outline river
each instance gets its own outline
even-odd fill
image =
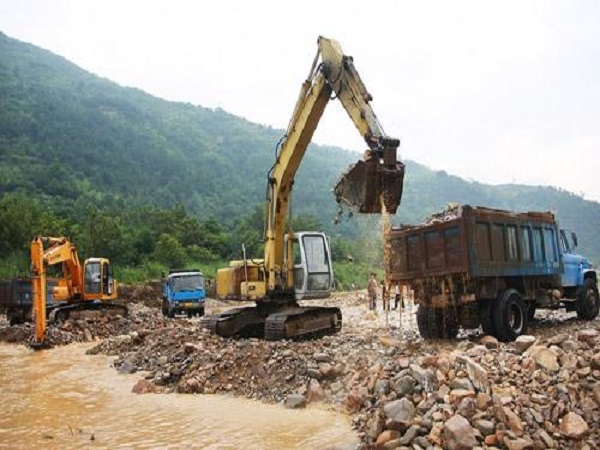
[[[320,449],[357,441],[346,416],[312,407],[302,410],[289,410],[280,405],[268,405],[244,399],[212,395],[153,394],[136,395],[130,392],[140,375],[120,375],[112,368],[108,357],[84,355],[89,345],[76,344],[44,351],[34,352],[22,346],[0,344],[0,449],[226,449],[262,450],[275,449]]]

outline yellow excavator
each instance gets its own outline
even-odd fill
[[[274,164],[268,175],[264,238],[264,259],[244,259],[240,261],[232,261],[228,267],[217,271],[216,288],[217,298],[224,299],[255,302],[257,306],[237,308],[205,317],[201,323],[214,334],[222,336],[246,335],[263,336],[267,339],[274,340],[335,333],[341,329],[342,317],[340,308],[299,306],[298,300],[328,297],[333,287],[333,272],[328,237],[318,232],[294,232],[287,223],[288,206],[296,173],[326,106],[333,97],[340,101],[368,146],[364,160],[360,160],[341,176],[334,189],[337,202],[361,213],[395,213],[401,200],[404,172],[404,165],[396,159],[399,140],[386,136],[369,103],[372,99],[354,66],[352,57],[344,55],[338,42],[319,36],[318,50],[307,79],[303,84],[291,119]]]
[[[82,267],[77,253],[76,246],[64,237],[47,237],[37,236],[32,239],[30,246],[34,320],[35,326],[34,347],[45,347],[47,322],[52,323],[67,320],[72,311],[112,309],[127,315],[128,309],[124,306],[113,303],[118,294],[117,283],[112,274],[112,268],[108,259],[104,258],[87,258]],[[53,288],[53,305],[47,309],[47,280],[46,267],[62,263],[62,278],[59,277],[57,286]]]

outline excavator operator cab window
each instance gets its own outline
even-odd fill
[[[306,294],[321,292],[328,292],[330,288],[332,280],[332,273],[328,242],[324,234],[318,233],[304,234],[298,233],[297,238],[294,242],[294,286],[297,293]]]
[[[102,270],[101,263],[95,261],[93,262],[88,262],[85,266],[84,279],[85,287],[85,292],[89,294],[100,294],[102,291]]]
[[[112,267],[108,261],[102,261],[102,293],[106,295],[112,295],[114,288],[114,284],[112,271]]]

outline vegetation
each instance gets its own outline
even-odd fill
[[[0,278],[29,273],[28,246],[33,235],[68,235],[78,246],[81,256],[109,256],[121,280],[134,281],[157,276],[170,267],[195,266],[211,276],[231,258],[240,259],[242,243],[250,255],[262,255],[263,203],[267,173],[274,161],[276,145],[284,132],[248,122],[227,112],[160,100],[136,89],[124,88],[82,70],[59,56],[0,34]],[[600,243],[595,233],[600,220],[600,204],[554,187],[490,186],[463,180],[408,161],[403,201],[393,223],[418,223],[451,201],[514,210],[554,210],[562,225],[577,232],[582,253],[600,262]],[[340,148],[311,145],[296,178],[293,203],[293,229],[318,229],[330,234],[338,287],[364,286],[371,270],[381,273],[382,250],[380,217],[355,216],[333,226],[337,206],[330,191],[340,173],[359,156]]]

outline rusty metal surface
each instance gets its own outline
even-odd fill
[[[535,275],[540,276],[555,276],[561,268],[558,247],[558,233],[553,214],[544,212],[517,213],[480,207],[471,207],[465,204],[447,214],[437,214],[424,225],[393,228],[385,238],[392,251],[392,256],[385,269],[390,280],[400,281],[444,275],[464,273],[472,277],[521,276]]]

